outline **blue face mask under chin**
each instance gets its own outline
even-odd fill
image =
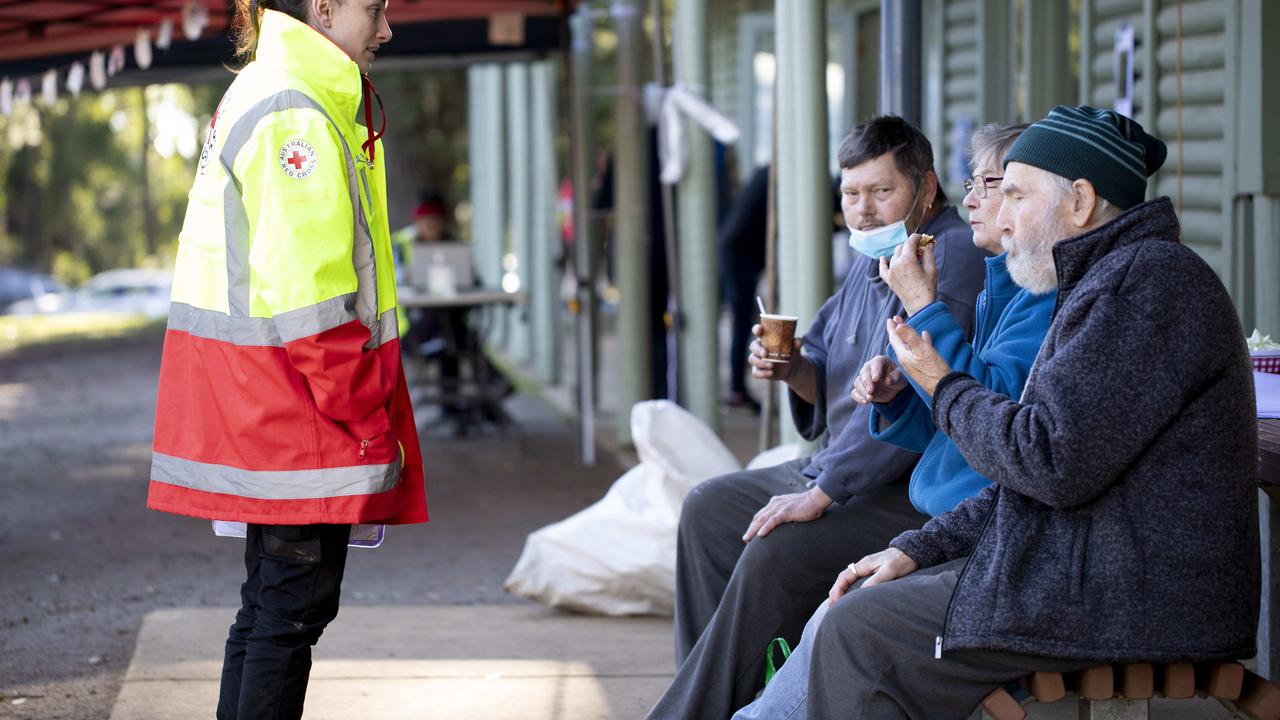
[[[884,226],[865,231],[850,227],[849,246],[856,251],[873,259],[891,256],[896,248],[908,239],[904,219]],[[911,215],[919,199],[917,194],[907,215]]]
[[[908,235],[905,229],[905,221],[900,221],[867,231],[850,228],[849,247],[871,258],[890,257],[897,247],[908,239]]]

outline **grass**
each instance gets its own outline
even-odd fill
[[[90,340],[120,337],[163,324],[163,320],[154,320],[141,315],[132,315],[116,313],[61,313],[46,315],[14,316],[0,316],[0,355],[28,347],[74,340]]]

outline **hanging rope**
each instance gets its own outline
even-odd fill
[[[1175,84],[1176,148],[1176,213],[1181,219],[1183,195],[1182,187],[1183,177],[1183,141],[1182,116],[1182,0],[1176,0],[1175,41],[1176,50],[1175,59]]]

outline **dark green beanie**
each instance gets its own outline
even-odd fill
[[[1144,202],[1148,178],[1163,166],[1168,150],[1163,142],[1147,133],[1136,121],[1110,110],[1101,110],[1085,105],[1069,107],[1059,105],[1052,109],[1047,117],[1029,126],[1016,140],[1004,158],[1004,163],[1017,162],[1031,165],[1070,180],[1083,179],[1090,181],[1098,195],[1123,210]]]

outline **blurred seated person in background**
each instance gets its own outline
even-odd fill
[[[448,283],[433,276],[434,265],[441,262],[446,247],[468,249],[464,244],[452,240],[448,231],[450,214],[442,196],[436,192],[425,192],[413,213],[413,223],[396,232],[393,237],[397,284],[403,293],[452,295],[461,283],[470,284],[469,273],[460,273],[450,267],[453,277]],[[403,310],[399,318],[401,335],[408,339],[404,346],[415,354],[428,355],[440,352],[449,341],[460,342],[465,331],[465,310],[409,308]],[[456,377],[456,361],[446,358],[443,364],[453,366],[449,376]],[[469,266],[469,259],[463,261]]]
[[[413,213],[413,223],[395,233],[397,281],[404,311],[399,318],[404,350],[412,356],[438,365],[437,393],[432,396],[441,405],[444,416],[457,422],[457,432],[464,433],[468,424],[498,420],[501,414],[497,407],[499,400],[514,391],[511,382],[486,358],[472,312],[477,310],[478,305],[452,299],[480,286],[472,261],[471,245],[455,238],[451,225],[452,213],[444,199],[438,192],[425,192]]]
[[[426,277],[415,277],[414,266],[415,256],[424,250],[424,246],[454,241],[449,230],[450,212],[442,196],[433,190],[423,193],[413,212],[411,224],[395,232],[393,238],[397,285],[404,288],[426,289]]]
[[[413,211],[413,223],[393,234],[397,284],[402,294],[452,294],[456,289],[456,282],[444,283],[454,287],[443,287],[427,275],[433,270],[435,250],[450,246],[468,247],[453,240],[449,228],[451,214],[442,196],[436,191],[422,193],[420,202]],[[414,357],[438,360],[442,386],[447,389],[455,386],[459,380],[458,348],[470,343],[466,308],[429,308],[400,306],[398,319],[405,352]],[[446,401],[443,405],[444,414],[449,418],[461,412],[456,402]]]

